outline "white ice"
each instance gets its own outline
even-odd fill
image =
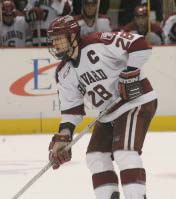
[[[48,163],[48,144],[52,136],[51,133],[47,135],[34,135],[12,136],[0,136],[0,199],[11,199],[26,183]],[[45,173],[28,189],[25,192],[19,199],[95,199],[94,193],[92,187],[91,176],[86,166],[85,157],[86,148],[91,135],[86,135],[73,146],[73,156],[72,161],[62,166],[57,170],[53,171],[51,168]],[[147,191],[148,199],[176,199],[176,133],[172,132],[165,132],[163,133],[159,132],[157,133],[149,133],[147,134],[143,150],[142,158],[147,172]],[[121,199],[124,199],[123,194],[121,194]],[[116,169],[118,173],[117,166]]]

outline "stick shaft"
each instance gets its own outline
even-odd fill
[[[98,0],[97,3],[97,8],[95,18],[95,30],[98,31],[98,20],[99,12],[100,4],[100,0]]]
[[[90,128],[92,128],[98,120],[100,120],[111,108],[121,100],[121,98],[120,97],[115,100],[114,101],[114,102],[110,104],[112,105],[107,106],[104,111],[101,112],[99,116],[88,125],[87,128],[74,138],[74,140],[64,148],[64,150],[68,150],[76,143],[86,134],[89,132]],[[54,163],[50,161],[32,178],[11,198],[14,199],[18,199],[25,191],[41,177],[53,164]]]

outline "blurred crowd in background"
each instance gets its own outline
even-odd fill
[[[144,35],[147,41],[152,45],[169,45],[176,44],[176,0],[0,0],[0,47],[23,47],[46,46],[48,45],[47,40],[47,30],[50,24],[56,17],[66,15],[73,15],[78,22],[81,28],[81,35],[85,35],[91,32],[105,32],[124,31],[136,33]]]

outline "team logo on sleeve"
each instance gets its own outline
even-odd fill
[[[101,34],[101,39],[104,40],[109,40],[109,41],[113,40],[115,35],[111,33],[107,32],[105,32]]]

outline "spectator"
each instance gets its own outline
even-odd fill
[[[129,23],[133,20],[134,15],[133,15],[135,7],[138,5],[143,4],[147,4],[147,0],[121,0],[120,7],[118,8],[122,11],[118,13],[120,14],[119,15],[118,20],[119,26],[123,26]],[[156,17],[155,17],[157,21],[162,21],[163,16],[162,9],[162,0],[150,0],[151,7],[150,10],[154,12],[155,12]]]
[[[137,33],[141,35],[144,35],[151,45],[159,45],[163,44],[163,32],[158,23],[148,21],[149,19],[147,9],[148,8],[144,5],[140,5],[136,7],[134,13],[134,17],[133,21],[126,25],[127,26],[122,27],[123,30],[129,32]]]
[[[176,44],[176,13],[172,13],[174,14],[170,15],[163,20],[162,26],[164,34],[165,45],[166,44]]]
[[[25,16],[25,9],[28,3],[28,0],[14,0],[14,3],[16,7],[16,16]]]
[[[81,28],[81,35],[84,35],[88,33],[97,31],[100,32],[111,31],[110,21],[108,17],[105,15],[98,15],[97,17],[97,0],[84,0],[83,5],[83,12],[81,15],[75,16],[75,18],[78,22]]]
[[[26,22],[24,17],[22,16],[15,16],[16,8],[15,10],[15,5],[12,1],[8,0],[6,0],[2,2],[2,22],[0,25],[0,46],[3,47],[23,47],[31,45],[31,35],[30,33],[28,24]]]
[[[83,4],[82,2],[85,0],[72,0],[73,4],[72,2],[73,6],[73,13],[71,14],[76,15],[80,15],[82,14],[82,10]],[[99,13],[102,14],[107,14],[108,10],[110,6],[110,0],[100,0],[100,4]]]
[[[72,1],[70,0],[53,0],[53,4],[52,2],[51,7],[53,7],[56,11],[58,16],[63,16],[68,14],[72,14],[71,13],[73,10],[72,5]]]
[[[26,19],[27,21],[30,25],[32,32],[32,45],[35,46],[47,46],[47,30],[51,21],[57,17],[57,13],[56,12],[51,6],[51,1],[40,0],[38,1],[34,1],[28,5],[26,13]]]

